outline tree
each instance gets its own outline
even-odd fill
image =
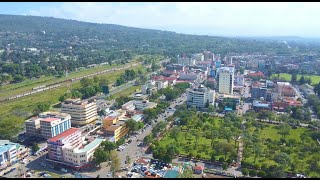
[[[128,132],[129,135],[133,133],[133,132],[138,130],[139,126],[138,128],[138,123],[134,120],[132,119],[130,119],[125,122],[125,123],[129,130],[129,134]]]
[[[32,147],[32,151],[35,153],[36,152],[40,149],[39,145],[36,143],[34,143]]]
[[[282,152],[278,154],[274,157],[274,161],[278,163],[279,165],[284,167],[285,168],[290,165],[291,161],[291,159],[289,155],[283,152]]]
[[[50,104],[46,103],[41,103],[37,104],[33,111],[34,114],[38,114],[42,112],[44,112],[48,110],[49,110],[50,106]]]
[[[292,74],[291,79],[291,83],[294,84],[297,82],[297,74]]]
[[[131,157],[128,155],[126,155],[126,162],[129,164],[131,164]]]
[[[24,77],[22,75],[18,74],[19,75],[15,75],[13,78],[13,81],[16,83],[20,82],[24,80]]]
[[[178,140],[179,133],[180,131],[180,127],[176,126],[172,128],[170,132],[170,136],[175,140],[176,143]]]
[[[225,161],[222,166],[223,170],[227,170],[228,169],[228,165]]]
[[[266,172],[262,170],[260,170],[259,172],[258,170],[257,176],[260,177],[266,177]]]
[[[150,134],[144,137],[146,138],[143,139],[143,143],[146,145],[150,144],[151,143],[153,139],[152,134]]]
[[[103,148],[99,147],[95,150],[93,157],[94,157],[95,164],[96,163],[100,168],[101,163],[105,162],[109,159],[107,151],[106,152]]]
[[[108,85],[104,85],[103,87],[102,85],[102,92],[105,94],[109,94],[109,86]]]
[[[84,78],[80,80],[80,83],[82,87],[84,87],[93,86],[94,84],[94,80],[92,79],[86,78]]]
[[[251,177],[255,177],[257,175],[257,171],[255,170],[249,170],[249,174]]]
[[[285,123],[281,124],[280,124],[278,128],[279,128],[278,134],[279,132],[280,136],[281,134],[284,139],[285,137],[285,136],[290,134],[291,126],[289,124]]]
[[[107,150],[110,154],[111,150],[117,149],[115,148],[117,147],[116,144],[113,142],[107,141],[103,141],[101,144],[101,145],[106,152]]]
[[[111,163],[110,170],[112,173],[112,177],[115,177],[115,175],[120,169],[120,159],[119,159],[117,151],[113,150],[110,153],[110,159]]]
[[[303,76],[302,75],[299,81],[299,84],[302,85],[306,83],[305,81],[305,77]]]
[[[248,176],[249,174],[249,170],[245,168],[242,169],[242,173],[244,176]]]
[[[184,173],[179,174],[178,178],[194,178],[193,175],[193,171],[191,169],[187,168],[182,172]]]

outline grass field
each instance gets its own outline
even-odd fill
[[[304,77],[311,78],[311,85],[314,85],[319,83],[320,81],[320,75],[304,75]],[[284,73],[280,73],[280,76],[279,77],[287,81],[290,81],[291,79],[291,74]],[[275,78],[279,75],[275,74],[274,74],[270,77],[273,78]],[[302,75],[298,74],[300,75],[297,75],[297,80],[299,80],[300,79]]]
[[[110,99],[115,99],[120,97],[121,96],[128,96],[135,92],[136,92],[136,91],[141,89],[141,86],[132,86],[119,92],[114,94],[115,95],[110,96]]]
[[[10,84],[2,86],[0,86],[0,98],[5,97],[11,96],[22,93],[32,90],[33,87],[35,87],[43,85],[61,81],[72,78],[77,77],[78,77],[94,73],[100,71],[104,70],[123,66],[124,65],[119,65],[113,64],[112,66],[106,65],[105,65],[98,67],[87,69],[83,69],[76,72],[73,72],[69,73],[68,77],[62,77],[58,78],[53,76],[47,77],[44,76],[34,80],[28,79],[20,83]],[[128,64],[132,64],[137,62],[135,60],[131,62]]]
[[[46,91],[36,94],[24,97],[14,100],[2,103],[1,102],[0,111],[0,116],[11,115],[11,114],[16,112],[17,111],[22,111],[30,115],[37,103],[48,103],[53,104],[57,103],[60,96],[67,92],[68,88],[65,86],[61,86],[61,87],[48,91]],[[120,74],[124,72],[124,70],[120,70],[115,72],[111,74],[106,74],[100,75],[100,77],[104,77],[109,79],[110,82],[114,82],[120,75]],[[77,83],[73,83],[71,88],[75,88],[80,87],[80,82],[75,82]],[[143,69],[142,65],[137,65],[139,66],[133,67],[127,69]]]

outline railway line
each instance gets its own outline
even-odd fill
[[[82,79],[85,78],[93,77],[94,76],[112,72],[125,69],[142,64],[142,62],[138,62],[140,63],[135,63],[130,65],[122,66],[124,67],[114,68],[110,69],[101,71],[87,75],[75,78],[72,78],[65,80],[49,84],[36,87],[32,88],[32,91],[27,92],[9,97],[3,98],[5,99],[0,99],[0,102],[4,102],[17,99],[31,95],[45,91],[46,91],[60,87],[65,83],[70,82],[68,83],[73,83]]]

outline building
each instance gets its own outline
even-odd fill
[[[187,93],[187,105],[189,106],[193,106],[199,108],[204,108],[209,105],[211,104],[213,105],[214,103],[215,91],[207,88],[202,85],[199,86],[199,87],[192,90],[189,90]]]
[[[16,163],[18,160],[18,151],[19,145],[15,143],[13,143],[8,140],[0,140],[0,167],[3,168],[7,167],[8,165]]]
[[[187,73],[189,74],[184,73],[180,73],[180,75],[178,79],[180,80],[193,82],[198,80],[199,78],[200,80],[200,72],[199,74],[195,73]]]
[[[263,98],[265,101],[267,98],[267,86],[265,84],[258,81],[256,82],[254,82],[251,87],[251,97],[254,99],[259,99]]]
[[[180,64],[169,64],[167,65],[166,66],[166,70],[172,71],[176,70],[177,71],[185,71],[185,66]]]
[[[197,174],[202,174],[204,169],[202,166],[195,166],[194,168],[193,166],[194,173]]]
[[[104,130],[105,135],[107,136],[111,136],[110,140],[109,141],[117,142],[117,141],[123,137],[129,132],[129,128],[126,126],[125,121],[117,121],[116,123],[110,126],[105,129]]]
[[[41,136],[42,134],[43,138],[48,139],[58,135],[71,128],[71,124],[70,119],[67,119],[63,120],[58,118],[54,118],[48,117],[49,118],[45,118],[41,120],[40,121]]]
[[[150,102],[147,100],[143,100],[141,101],[137,100],[133,100],[131,101],[130,101],[122,105],[122,110],[130,111],[135,110],[142,110],[150,108],[153,108],[157,106],[157,103],[151,102]]]
[[[236,86],[244,86],[245,82],[244,84],[245,80],[244,82],[244,76],[239,74],[238,73],[235,77],[234,84]]]
[[[234,68],[232,67],[220,67],[217,74],[218,76],[218,85],[219,93],[229,94],[233,94],[234,80]]]
[[[257,112],[263,110],[271,110],[272,108],[271,104],[269,102],[260,100],[254,100],[252,104],[252,106],[253,110]]]
[[[209,51],[205,51],[203,52],[204,58],[206,61],[209,60],[215,60],[214,55],[215,54]]]
[[[182,58],[178,58],[178,64],[187,66],[194,65],[195,65],[195,59],[191,58],[188,58],[184,57]]]
[[[71,167],[80,168],[84,167],[93,160],[93,154],[96,148],[98,148],[101,143],[103,139],[96,138],[91,142],[84,146],[82,139],[81,133],[81,129],[77,128],[72,128],[54,137],[49,139],[47,142],[48,156],[47,160],[53,163],[66,165]]]
[[[204,61],[204,55],[201,53],[197,53],[199,54],[193,54],[192,57],[194,59],[197,61]]]
[[[44,113],[40,113],[37,117],[33,117],[30,119],[25,121],[26,131],[26,136],[41,137],[45,138],[46,139],[53,137],[71,128],[71,117],[70,115],[66,113],[52,112],[42,112]]]
[[[94,122],[98,117],[97,110],[97,108],[95,100],[91,101],[82,101],[79,99],[67,99],[67,100],[63,102],[61,108],[62,108],[61,112],[70,114],[71,116],[71,123],[74,125],[83,125]]]

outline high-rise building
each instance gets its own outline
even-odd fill
[[[234,80],[234,67],[220,67],[217,74],[218,76],[218,83],[219,93],[229,94],[233,94]]]
[[[44,113],[40,113],[37,117],[34,117],[26,121],[25,120],[26,130],[26,135],[29,136],[35,136],[42,137],[46,139],[53,137],[71,128],[71,117],[69,114],[56,112],[42,112]]]
[[[204,108],[208,105],[212,104],[213,105],[214,103],[215,91],[205,87],[202,85],[199,86],[199,87],[188,91],[187,100],[187,105],[189,106],[193,106],[199,108]]]
[[[97,119],[98,118],[97,109],[96,103],[95,100],[89,101],[85,100],[81,101],[80,99],[66,99],[62,104],[62,108],[61,112],[70,114],[71,116],[71,123],[74,125],[84,125],[90,123],[91,123]]]

